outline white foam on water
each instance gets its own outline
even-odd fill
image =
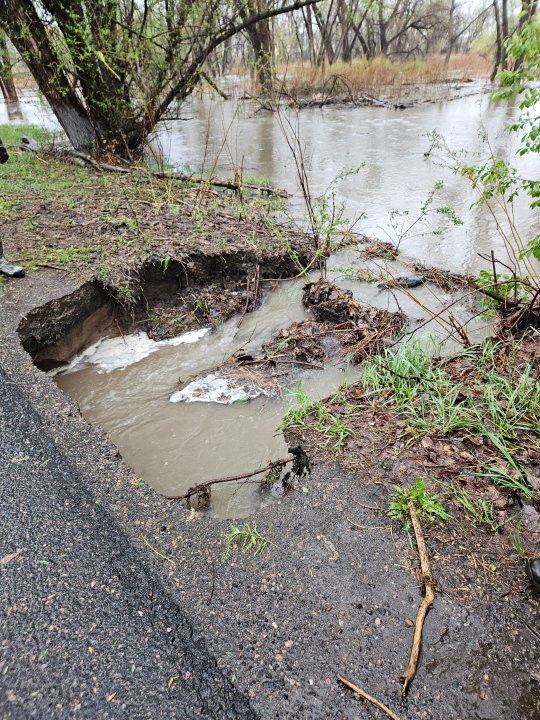
[[[72,360],[69,365],[55,370],[52,374],[63,374],[75,372],[91,365],[96,366],[99,373],[106,373],[116,370],[122,370],[131,365],[138,362],[164,346],[176,346],[195,343],[209,332],[209,327],[188,332],[178,337],[162,341],[154,341],[143,331],[121,337],[102,339],[87,348]]]
[[[177,391],[171,395],[170,401],[174,403],[185,402],[201,402],[225,404],[231,404],[252,399],[264,394],[263,390],[257,387],[244,384],[235,387],[231,381],[213,374],[209,374],[203,378],[193,381],[181,390]]]

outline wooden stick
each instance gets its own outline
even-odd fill
[[[425,594],[417,613],[415,624],[412,646],[408,664],[404,674],[400,677],[403,683],[402,692],[403,697],[407,694],[408,688],[416,674],[421,648],[423,625],[428,612],[435,599],[434,581],[432,577],[429,557],[421,525],[413,503],[409,502],[409,511],[416,538],[421,567],[422,583],[425,590]]]
[[[337,676],[338,680],[354,691],[356,693],[362,697],[370,702],[378,708],[387,714],[387,716],[393,720],[401,720],[398,716],[384,704],[353,683],[349,681],[342,676],[338,674]]]
[[[281,468],[285,465],[293,461],[296,458],[292,457],[273,462],[262,468],[242,474],[234,476],[225,477],[204,482],[192,487],[184,494],[180,496],[164,496],[170,500],[182,500],[187,499],[193,495],[205,490],[212,486],[212,485],[236,481],[249,478],[276,468]]]

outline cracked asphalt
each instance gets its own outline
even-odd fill
[[[256,718],[248,701],[223,675],[203,641],[194,631],[186,612],[173,599],[99,500],[88,489],[77,467],[60,450],[57,443],[23,390],[0,369],[0,522],[0,600],[1,604],[0,675],[0,715],[6,720],[13,718]]]

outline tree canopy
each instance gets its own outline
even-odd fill
[[[187,97],[201,78],[205,61],[216,48],[235,35],[268,18],[312,4],[318,0],[296,0],[289,5],[235,1],[225,6],[218,0],[44,0],[0,0],[0,28],[4,29],[29,69],[73,145],[77,150],[106,152],[130,159],[136,156],[148,135],[165,116],[173,102]]]

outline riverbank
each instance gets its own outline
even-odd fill
[[[185,682],[197,684],[199,670],[185,661],[185,646],[172,611],[173,603],[190,615],[192,637],[201,638],[221,673],[260,718],[372,718],[372,710],[335,680],[338,672],[390,705],[401,718],[536,718],[538,711],[538,603],[532,598],[519,556],[508,544],[508,534],[472,527],[464,512],[451,506],[437,484],[430,486],[456,520],[424,527],[439,594],[426,623],[421,663],[407,703],[401,702],[399,677],[407,664],[414,618],[422,596],[416,574],[417,554],[400,525],[386,516],[394,485],[419,474],[431,475],[446,457],[445,440],[434,439],[428,466],[422,457],[400,457],[420,452],[416,446],[396,446],[396,436],[405,430],[390,408],[364,407],[352,387],[343,405],[354,418],[357,430],[333,452],[317,439],[310,443],[313,471],[304,486],[260,511],[250,520],[270,543],[261,555],[234,552],[223,562],[227,523],[163,498],[137,480],[102,432],[83,421],[75,406],[31,360],[21,346],[17,330],[31,318],[39,319],[30,335],[47,326],[41,308],[50,308],[49,344],[56,328],[66,335],[67,322],[77,326],[77,314],[66,318],[66,295],[78,300],[81,286],[97,283],[114,302],[121,331],[144,318],[141,308],[153,298],[137,291],[142,268],[150,261],[152,283],[171,275],[172,282],[162,289],[171,302],[155,323],[147,311],[146,328],[164,338],[174,326],[181,332],[230,311],[219,303],[201,318],[200,291],[187,308],[176,309],[193,290],[185,279],[207,283],[209,269],[226,276],[225,291],[244,293],[231,311],[246,308],[248,271],[283,258],[279,275],[294,274],[297,257],[310,247],[273,231],[266,208],[252,218],[248,206],[228,205],[223,196],[157,182],[134,182],[31,156],[14,156],[10,180],[3,171],[5,247],[10,257],[38,267],[21,280],[6,281],[0,290],[2,383],[13,383],[28,399],[38,419],[27,436],[48,432],[62,457],[76,468],[79,476],[71,482],[75,508],[83,488],[89,497],[78,512],[86,518],[89,506],[101,508],[127,538],[129,563],[151,578],[164,616],[149,625],[157,636],[171,636],[174,653],[161,661],[163,672],[154,681],[163,697],[176,699],[178,712],[190,716],[179,690]],[[67,626],[60,604],[40,638],[38,653],[46,669]],[[134,700],[132,685],[123,686],[120,677],[114,688],[99,687],[100,706],[118,718]],[[37,490],[34,499],[25,505],[29,536],[47,514],[47,498]],[[77,566],[69,564],[49,537],[41,537],[40,553],[77,575]],[[93,642],[91,628],[85,654],[112,662],[111,648]],[[114,590],[122,598],[133,592],[124,569],[116,575]],[[67,705],[79,704],[90,718],[93,706],[84,695],[68,692]],[[17,594],[27,564],[7,563]],[[31,479],[24,455],[15,454],[17,473]],[[3,558],[18,550],[17,535],[10,532]],[[129,639],[129,661],[138,667],[136,643]],[[454,481],[456,473],[447,473],[439,466],[438,483]],[[129,633],[133,620],[126,610],[120,632]],[[17,692],[30,707],[33,700],[22,684]],[[52,687],[49,696],[60,703],[61,687]],[[226,274],[235,257],[242,272]],[[195,270],[203,254],[213,261]],[[216,259],[226,256],[232,262],[224,267]],[[215,285],[212,295],[224,295],[223,287]],[[194,275],[189,261],[198,252]],[[208,705],[200,715],[215,717]],[[8,478],[12,492],[18,478]],[[16,705],[11,717],[22,717]],[[242,264],[249,254],[251,267]],[[12,402],[4,392],[2,403]]]

